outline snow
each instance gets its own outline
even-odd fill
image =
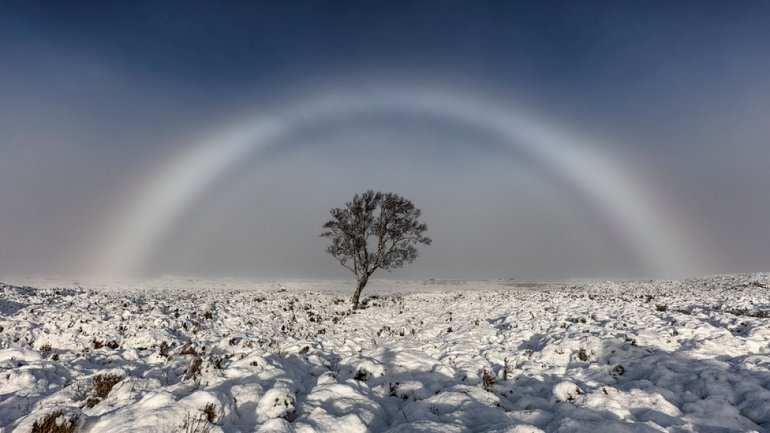
[[[747,274],[675,281],[591,281],[526,284],[509,281],[372,281],[365,291],[364,309],[349,311],[350,283],[330,281],[253,282],[240,280],[211,281],[170,278],[146,282],[78,282],[19,278],[0,285],[0,432],[30,432],[34,423],[61,410],[58,421],[76,420],[79,432],[401,432],[770,432],[770,274]],[[111,377],[115,385],[100,388]]]

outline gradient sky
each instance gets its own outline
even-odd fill
[[[285,118],[329,96],[370,92],[430,93],[468,97],[480,106],[510,107],[577,139],[570,149],[609,157],[629,182],[651,194],[644,206],[681,238],[677,240],[688,256],[673,263],[674,272],[650,268],[601,207],[590,201],[568,177],[494,131],[437,115],[390,111],[335,117],[295,128],[252,154],[200,191],[142,258],[141,273],[270,278],[348,276],[323,250],[327,241],[318,237],[329,210],[370,188],[401,193],[422,209],[433,242],[415,263],[391,274],[396,278],[489,278],[550,279],[578,277],[657,277],[770,270],[770,1],[679,2],[471,2],[393,1],[223,2],[167,1],[137,2],[0,1],[0,275],[99,273],[95,263],[125,235],[116,221],[130,214],[165,171],[203,141],[217,143],[216,135],[250,119]],[[667,233],[652,242],[665,246]]]

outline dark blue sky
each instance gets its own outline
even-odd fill
[[[270,88],[269,80],[306,79],[308,71],[332,74],[342,70],[410,72],[415,70],[505,82],[567,97],[585,97],[589,92],[601,99],[650,98],[650,92],[674,91],[679,96],[697,97],[707,83],[749,88],[763,79],[762,66],[768,66],[766,43],[770,36],[770,5],[762,1],[730,2],[507,2],[397,1],[365,2],[331,1],[301,2],[47,2],[25,1],[0,4],[0,30],[4,45],[44,45],[98,59],[109,66],[203,90],[241,92],[244,86]]]
[[[693,131],[670,124],[673,118],[700,128],[720,109],[750,111],[758,90],[767,90],[770,59],[766,47],[770,37],[770,5],[761,1],[733,2],[523,2],[297,2],[45,2],[25,1],[0,4],[0,40],[11,71],[33,81],[39,75],[42,83],[78,89],[87,102],[91,98],[88,77],[57,77],[53,69],[78,68],[68,57],[86,58],[150,88],[159,96],[201,104],[271,94],[278,88],[306,84],[309,76],[332,77],[342,74],[349,80],[386,75],[468,81],[492,88],[492,92],[512,91],[542,102],[548,111],[559,110],[634,129],[681,135]],[[41,64],[34,56],[64,56]]]
[[[0,252],[0,273],[70,271],[83,265],[67,255],[84,256],[94,231],[107,227],[131,186],[189,143],[189,137],[251,111],[269,112],[287,100],[297,101],[323,91],[396,85],[419,88],[428,84],[504,101],[509,100],[559,124],[602,137],[614,151],[656,182],[661,202],[687,224],[700,249],[726,249],[704,255],[703,272],[760,270],[770,262],[770,206],[764,196],[770,183],[766,162],[770,159],[770,3],[764,1],[720,2],[473,2],[396,0],[375,2],[333,1],[297,2],[64,2],[0,1],[0,165],[2,169],[0,243],[9,247]],[[525,261],[528,252],[546,264],[519,269],[513,261],[494,260],[518,243],[514,234],[477,263],[451,276],[508,276],[555,277],[645,273],[620,247],[612,248],[612,234],[595,227],[598,252],[593,260],[579,261],[580,243],[567,253],[552,252],[557,239],[531,240],[516,256]],[[324,275],[325,257],[303,256],[305,271],[277,263],[252,271],[242,259],[237,266],[208,265],[205,272],[265,275]],[[426,171],[448,171],[471,154],[495,146],[484,137],[477,148],[466,139]],[[188,260],[172,260],[156,272],[187,272],[211,261],[208,255]],[[249,182],[233,180],[222,183],[219,198]],[[244,246],[225,257],[267,257]],[[442,273],[441,259],[426,257],[430,276]],[[384,119],[380,127],[402,133],[409,125]],[[258,199],[267,204],[286,194],[277,185],[273,194]],[[318,168],[300,166],[285,160],[286,169],[311,172]],[[588,210],[576,209],[588,225],[596,224]],[[300,247],[298,240],[287,242],[285,257]],[[282,210],[302,213],[318,211],[299,205]],[[226,232],[210,222],[209,239]],[[339,182],[364,184],[366,179],[339,177]],[[163,250],[172,258],[176,247],[172,241]],[[197,221],[175,236],[196,231]],[[496,211],[516,219],[504,205]],[[458,252],[451,270],[465,260]],[[561,183],[543,174],[542,183]],[[255,209],[231,209],[251,216]],[[415,133],[403,143],[420,141]],[[439,202],[435,213],[448,211]],[[427,186],[413,194],[431,193]],[[437,222],[451,232],[451,223]],[[333,134],[317,139],[335,141]],[[489,233],[507,229],[496,225]]]

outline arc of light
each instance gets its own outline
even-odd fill
[[[644,188],[644,182],[632,176],[629,169],[568,132],[510,107],[503,107],[444,92],[410,91],[378,91],[326,97],[271,116],[258,115],[243,123],[216,134],[182,155],[150,181],[111,232],[115,235],[98,253],[92,273],[100,275],[134,275],[141,271],[165,234],[204,190],[240,161],[258,150],[288,135],[297,128],[326,121],[334,121],[372,112],[389,111],[430,114],[497,134],[514,146],[535,157],[556,173],[563,176],[593,202],[626,239],[649,271],[657,275],[682,275],[682,269],[690,269],[691,256],[673,223],[665,218],[662,210],[655,207]]]

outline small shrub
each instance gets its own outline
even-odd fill
[[[216,368],[222,371],[225,367],[224,362],[229,359],[227,355],[222,357],[214,355],[210,355],[208,359],[210,364],[211,364]]]
[[[621,376],[625,373],[626,369],[625,368],[622,364],[619,364],[613,368],[611,374],[613,377],[617,377]]]
[[[193,345],[191,344],[193,343],[188,342],[181,348],[179,354],[182,355],[192,355],[198,357],[201,355],[201,352],[197,351]]]
[[[174,346],[169,345],[166,341],[162,341],[159,346],[159,354],[164,357],[169,358],[169,353],[170,349]]]
[[[200,409],[203,414],[205,415],[206,419],[209,423],[214,423],[217,419],[217,417],[216,404],[212,403],[208,403],[201,409]]]
[[[94,377],[93,395],[86,400],[85,407],[92,408],[95,406],[108,396],[115,384],[123,380],[123,376],[116,374],[104,374],[106,375],[99,374]]]
[[[216,404],[212,403],[208,403],[199,409],[199,413],[196,417],[191,413],[187,414],[185,421],[182,427],[185,433],[208,433],[221,421],[223,414],[217,412]]]
[[[657,304],[656,307],[656,311],[660,312],[664,312],[667,311],[668,308],[667,305],[663,304]]]
[[[43,358],[48,358],[52,352],[52,348],[50,344],[44,344],[39,349]]]
[[[202,360],[200,357],[196,357],[187,369],[183,380],[195,379],[200,375],[201,371],[202,364]]]
[[[355,380],[360,381],[366,381],[369,379],[370,373],[366,370],[362,368],[358,370],[358,371],[354,377]]]
[[[485,369],[483,372],[482,381],[482,386],[484,390],[491,393],[493,388],[496,383],[496,377],[492,373]]]
[[[589,356],[584,348],[580,348],[577,355],[579,360],[585,362],[589,360]]]
[[[76,415],[70,418],[64,417],[61,409],[48,414],[48,415],[43,418],[34,422],[32,428],[32,433],[74,433],[79,421],[79,416]],[[60,424],[58,421],[60,417],[64,418]]]
[[[94,395],[99,398],[102,399],[107,397],[111,391],[115,384],[119,383],[124,377],[120,375],[116,374],[100,374],[94,377]]]

